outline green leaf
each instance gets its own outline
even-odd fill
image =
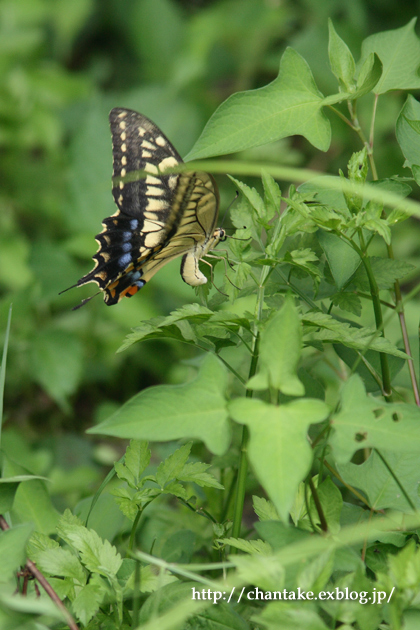
[[[308,425],[322,421],[328,414],[328,406],[320,400],[300,399],[286,405],[274,406],[255,399],[238,398],[230,403],[229,409],[234,420],[250,428],[249,457],[257,477],[275,506],[281,519],[286,521],[299,484],[309,471],[313,455],[307,437]]]
[[[4,342],[1,361],[0,370],[0,439],[1,435],[3,420],[4,389],[5,383],[6,367],[9,342],[10,330],[12,315],[12,304],[9,307],[7,321],[4,338]],[[2,509],[1,513],[4,513]]]
[[[262,179],[264,190],[264,203],[266,210],[266,219],[269,220],[278,214],[280,210],[281,196],[281,191],[278,184],[270,174],[264,169],[262,169]]]
[[[211,465],[199,462],[187,463],[178,475],[178,479],[185,482],[193,482],[202,487],[212,487],[220,489],[224,488],[215,478],[212,474],[205,472]]]
[[[131,440],[125,454],[124,463],[127,468],[132,474],[137,484],[140,477],[150,463],[151,452],[148,448],[148,445],[146,441]]]
[[[375,94],[382,94],[390,90],[412,90],[420,88],[420,78],[418,74],[418,70],[420,63],[420,43],[415,31],[416,18],[413,18],[407,25],[401,28],[378,33],[370,36],[363,41],[361,57],[362,61],[372,52],[378,55],[383,65],[382,75],[375,87]]]
[[[48,394],[66,410],[69,409],[66,398],[75,391],[80,381],[82,374],[82,347],[79,341],[73,334],[63,330],[46,329],[38,333],[32,342],[31,353],[31,370],[33,378],[45,389]]]
[[[11,510],[12,508],[16,492],[19,486],[19,482],[15,481],[6,479],[1,479],[0,490],[0,514],[4,514]]]
[[[383,238],[387,245],[390,245],[391,241],[391,231],[388,225],[387,221],[379,218],[371,218],[363,222],[363,227],[369,230],[378,234]],[[369,203],[366,208],[368,210]]]
[[[336,32],[331,19],[328,20],[329,34],[329,38],[328,51],[331,70],[338,80],[341,87],[348,91],[350,91],[354,86],[355,69],[356,69],[354,58],[345,42],[340,38]]]
[[[181,582],[177,581],[162,587],[156,592],[151,594],[142,606],[140,611],[139,622],[141,627],[151,625],[147,622],[155,621],[159,616],[169,612],[171,608],[179,609],[186,601],[191,600],[193,589],[201,595],[204,585],[197,584],[197,582]],[[182,624],[178,624],[178,628],[182,627],[187,628],[188,626],[192,629],[225,630],[250,630],[249,626],[236,611],[225,602],[219,601],[216,605],[200,611],[192,617],[188,617],[188,625]],[[160,627],[158,621],[156,627]],[[173,627],[175,627],[173,623],[169,623]],[[186,620],[186,615],[182,618]]]
[[[287,48],[282,58],[278,77],[267,86],[251,91],[234,94],[221,104],[209,121],[191,152],[186,156],[185,161],[234,152],[267,143],[292,135],[303,135],[313,146],[325,152],[330,144],[331,133],[330,124],[321,109],[323,97],[316,85],[307,62],[293,49]]]
[[[181,340],[196,345],[198,338],[204,339],[208,330],[208,326],[201,328],[201,325],[209,322],[218,327],[237,331],[239,327],[244,327],[250,330],[250,324],[249,320],[236,314],[223,311],[215,313],[211,310],[198,304],[188,304],[172,312],[169,316],[156,318],[144,322],[130,333],[118,351],[122,351],[138,341],[156,338],[168,338]]]
[[[89,430],[90,433],[96,433],[118,437],[162,441],[167,441],[182,438],[193,438],[202,439],[210,450],[216,454],[221,454],[227,449],[230,439],[230,427],[228,422],[224,394],[226,383],[226,372],[221,362],[209,354],[203,362],[197,377],[191,382],[184,385],[165,385],[148,388],[142,391],[126,403],[106,421]]]
[[[53,506],[50,494],[47,489],[46,483],[40,479],[32,476],[32,479],[20,484],[16,492],[12,510],[11,509],[12,517],[14,523],[23,523],[32,522],[37,532],[48,534],[54,532],[55,527],[58,517],[58,512]],[[28,477],[28,471],[14,462],[5,455],[3,455],[3,476],[7,478],[15,478],[21,476]]]
[[[171,455],[169,457],[159,464],[156,474],[156,480],[162,489],[170,480],[177,479],[188,459],[192,446],[192,442],[189,442],[178,449]]]
[[[62,516],[57,526],[57,531],[60,536],[80,553],[80,557],[82,562],[89,571],[111,578],[115,577],[121,565],[122,561],[121,557],[114,546],[112,546],[108,540],[102,540],[94,530],[88,529],[79,523],[81,521],[71,514],[67,509]]]
[[[396,136],[401,149],[406,161],[405,165],[411,168],[417,183],[420,185],[420,176],[418,170],[420,163],[420,144],[419,139],[420,131],[414,123],[420,120],[420,104],[412,95],[408,95],[401,111],[398,117],[396,125]],[[414,169],[415,165],[418,168]]]
[[[262,221],[266,213],[263,199],[261,197],[255,188],[252,188],[240,181],[229,175],[229,179],[236,185],[247,200],[255,212],[257,217]],[[252,223],[254,224],[256,223],[255,218]]]
[[[20,566],[25,564],[26,554],[25,548],[34,527],[30,523],[19,525],[0,533],[0,565],[1,567],[0,582],[5,583],[9,582]]]
[[[332,296],[332,300],[333,304],[341,309],[352,313],[359,317],[360,317],[362,309],[361,300],[358,296],[354,293],[343,291]]]
[[[343,386],[341,394],[341,409],[332,419],[331,424],[334,430],[330,443],[335,457],[338,463],[347,463],[356,451],[365,448],[376,448],[391,451],[395,453],[416,453],[420,447],[420,410],[417,406],[410,404],[387,404],[366,395],[365,389],[359,376],[354,374]]]
[[[357,79],[356,90],[352,96],[355,98],[359,98],[373,90],[377,84],[382,74],[383,66],[381,61],[376,53],[369,53],[365,58],[358,73]]]
[[[334,570],[334,559],[335,553],[331,550],[319,554],[316,558],[305,565],[299,573],[297,578],[297,582],[302,589],[307,590],[311,590],[317,593],[325,588]],[[340,492],[333,483],[330,477],[326,477],[328,478],[321,484],[320,489],[324,486],[324,490],[322,492],[324,501],[323,503],[324,513],[328,507],[328,495],[332,490],[333,485],[340,496],[341,503],[340,512],[343,503]],[[328,523],[332,523],[333,507],[330,511],[327,518]],[[336,506],[337,504],[337,496],[330,495]]]
[[[415,266],[404,260],[396,260],[387,258],[375,257],[370,257],[370,261],[373,274],[376,280],[379,290],[391,289],[396,281],[406,276],[415,270]],[[370,285],[364,267],[360,266],[352,281],[361,291],[370,291]]]
[[[264,389],[271,387],[278,389],[287,395],[296,396],[304,395],[304,387],[297,375],[297,366],[300,358],[302,343],[302,327],[292,297],[288,295],[282,307],[269,321],[261,335],[260,342],[260,354],[259,369],[256,375],[249,380],[247,387],[251,389]]]
[[[408,513],[413,512],[411,507],[384,463],[374,450],[365,461],[358,465],[352,463],[340,464],[338,470],[343,479],[349,484],[363,491],[366,495],[372,508],[376,510],[393,509]],[[418,471],[418,453],[396,452],[381,450],[381,454],[393,471],[395,475],[408,494],[417,509],[420,509],[420,502],[419,489],[420,485]]]
[[[85,584],[87,579],[87,575],[78,558],[72,553],[69,550],[60,548],[52,548],[39,551],[36,555],[36,561],[40,570],[52,576],[57,576],[73,578],[74,579],[81,584]]]
[[[77,594],[72,603],[72,608],[75,614],[81,622],[85,625],[96,615],[103,600],[106,594],[106,591],[103,584],[101,584],[99,576],[94,574],[91,578],[89,584],[85,585]]]
[[[372,374],[372,372],[378,376],[381,383],[381,361],[379,353],[369,349],[363,356],[363,360],[359,361],[355,371],[360,375],[368,392],[377,392],[381,389],[377,381]],[[358,353],[350,348],[335,343],[334,348],[339,357],[352,369],[356,361],[359,357]],[[407,362],[402,358],[388,355],[388,364],[392,382]]]
[[[326,256],[334,280],[338,289],[341,289],[349,280],[361,263],[360,255],[347,243],[334,234],[321,230],[317,232],[318,240]]]
[[[328,626],[322,620],[314,610],[307,610],[302,607],[299,609],[285,609],[280,603],[274,602],[268,604],[264,610],[259,614],[253,617],[256,621],[263,625],[267,630],[277,630],[281,628],[285,630],[301,630],[305,628],[312,630],[328,630]]]
[[[360,328],[354,327],[347,323],[339,321],[328,314],[317,312],[308,312],[303,315],[302,320],[304,324],[309,324],[309,326],[304,332],[304,342],[325,341],[338,342],[350,348],[363,351],[367,348],[399,357],[407,359],[408,355],[398,349],[384,337],[378,336],[374,329],[366,327]],[[315,331],[313,327],[321,329]]]
[[[260,497],[254,495],[252,498],[254,511],[258,517],[260,521],[274,520],[278,520],[279,518],[278,514],[272,502],[264,498]]]
[[[328,526],[329,531],[334,534],[338,533],[340,526],[340,517],[343,505],[343,499],[340,491],[330,478],[328,476],[317,488],[318,497],[320,501]],[[311,496],[310,505],[310,510],[312,517],[315,522],[319,522],[319,518],[313,498]]]
[[[248,554],[257,554],[268,555],[272,552],[272,548],[268,543],[264,541],[259,539],[255,540],[246,540],[239,538],[234,538],[233,537],[220,539],[224,544],[235,548]]]
[[[309,181],[299,186],[299,193],[307,198],[311,198],[321,205],[332,208],[338,213],[346,217],[350,217],[346,202],[343,193],[339,184],[339,177],[327,175],[315,177]]]

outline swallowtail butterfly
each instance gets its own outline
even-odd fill
[[[200,171],[164,174],[166,169],[172,169],[182,162],[181,157],[160,129],[148,118],[132,110],[121,108],[113,108],[109,115],[113,149],[113,185],[112,192],[118,210],[111,216],[103,220],[103,231],[95,237],[100,247],[93,257],[95,268],[79,280],[75,286],[80,286],[92,282],[96,283],[103,292],[105,304],[110,305],[118,303],[123,296],[130,297],[145,285],[159,269],[173,259],[182,256],[181,276],[188,285],[197,286],[208,282],[199,268],[199,261],[221,241],[227,239],[224,230],[216,227],[218,217],[219,195],[216,183],[211,175]],[[135,176],[140,171],[144,171],[147,175]]]

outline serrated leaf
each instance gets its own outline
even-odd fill
[[[173,481],[165,486],[163,492],[166,494],[171,494],[186,501],[187,501],[193,496],[191,492],[186,489],[183,485],[177,482]]]
[[[165,385],[148,388],[142,391],[126,403],[106,421],[88,431],[92,433],[97,433],[119,437],[159,441],[167,441],[182,438],[195,438],[202,439],[210,450],[216,454],[221,454],[227,449],[230,438],[230,432],[224,395],[226,383],[226,371],[220,361],[212,355],[207,355],[196,378],[185,385]]]
[[[113,577],[117,573],[122,561],[121,557],[116,548],[111,545],[108,540],[103,541],[94,530],[88,529],[82,525],[80,520],[67,509],[62,516],[57,526],[57,531],[59,535],[75,549],[80,553],[81,559],[89,571],[103,575],[107,577]]]
[[[58,547],[60,548],[52,548],[39,551],[36,555],[36,562],[41,571],[43,571],[50,575],[55,576],[67,577],[75,579],[81,584],[85,584],[86,582],[87,575],[78,558],[68,550]]]
[[[29,557],[36,563],[36,554],[47,549],[55,549],[60,548],[59,543],[48,536],[39,532],[34,532],[29,541],[27,547],[27,552]]]
[[[106,593],[104,586],[97,580],[98,576],[93,575],[89,583],[80,590],[72,602],[72,609],[79,620],[85,625],[95,616],[98,611],[99,607],[103,600]]]
[[[125,497],[115,496],[115,501],[121,511],[129,520],[133,522],[138,514],[139,508],[137,504],[130,498]]]
[[[360,317],[362,309],[361,299],[354,293],[343,291],[332,296],[332,300],[333,304],[341,309],[352,313],[359,317]]]
[[[202,487],[212,487],[220,489],[223,489],[223,487],[212,474],[205,472],[209,467],[210,465],[199,462],[189,463],[184,466],[178,477],[182,481],[193,482]]]
[[[234,94],[221,104],[207,124],[202,134],[190,153],[186,156],[185,161],[234,152],[280,139],[292,135],[303,135],[314,146],[324,152],[329,148],[331,134],[330,123],[321,109],[323,97],[316,85],[311,71],[305,60],[293,49],[287,48],[281,60],[279,75],[273,82],[263,88]]]
[[[221,542],[226,545],[228,545],[246,553],[251,555],[253,554],[268,555],[272,553],[272,549],[270,545],[266,542],[260,539],[254,540],[246,540],[239,538],[234,538],[230,537],[221,539]]]
[[[257,214],[258,218],[262,219],[265,214],[264,202],[263,200],[255,188],[252,188],[240,181],[231,176],[229,177],[241,191]]]
[[[278,520],[279,518],[277,511],[275,507],[272,502],[264,498],[260,497],[254,495],[252,498],[254,511],[258,517],[260,521],[274,520]]]
[[[125,466],[123,462],[115,462],[114,467],[115,471],[119,479],[123,481],[126,481],[131,488],[136,488],[136,479],[131,471]]]
[[[391,242],[391,231],[388,225],[387,221],[379,218],[373,218],[364,222],[363,227],[380,235],[385,241],[389,246]]]
[[[141,475],[150,463],[151,452],[146,441],[132,440],[127,448],[124,460],[125,465],[132,474],[137,484]]]
[[[397,348],[385,338],[377,335],[375,330],[367,327],[360,328],[352,327],[347,323],[338,321],[328,314],[316,312],[312,313],[307,312],[302,318],[303,322],[322,328],[318,331],[306,330],[304,336],[306,342],[315,340],[339,342],[348,347],[363,351],[367,348],[406,359],[409,357]]]
[[[270,174],[263,168],[261,173],[262,177],[262,181],[264,190],[264,203],[266,210],[266,219],[268,220],[272,219],[275,215],[279,213],[280,209],[281,197],[281,191],[278,184]]]
[[[178,448],[172,455],[159,464],[156,474],[156,481],[161,486],[162,490],[166,483],[173,479],[177,479],[188,459],[192,445],[192,441]]]
[[[133,332],[128,335],[123,343],[117,351],[121,352],[137,342],[149,339],[158,339],[167,338],[194,344],[197,342],[196,337],[190,323],[182,318],[177,319],[172,324],[168,318],[161,317],[150,320],[133,329]]]

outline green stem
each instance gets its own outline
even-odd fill
[[[379,290],[371,265],[369,256],[367,255],[365,243],[362,230],[359,230],[359,236],[362,252],[362,260],[368,277],[372,299],[377,330],[381,330],[381,336],[384,336],[384,324],[382,315],[382,311],[379,294]],[[392,402],[392,390],[390,370],[387,355],[384,353],[380,353],[380,358],[383,386],[383,394],[387,402]]]
[[[328,532],[328,526],[318,494],[314,484],[312,478],[309,478],[308,481],[309,487],[310,487],[315,506],[320,520],[320,524],[322,532]]]
[[[136,559],[135,564],[134,582],[133,593],[133,604],[132,621],[131,626],[133,629],[138,627],[139,620],[140,600],[140,561]]]
[[[405,489],[392,469],[379,450],[375,449],[376,452],[391,475],[395,482],[397,484],[408,503],[415,513],[417,509]]]
[[[137,527],[142,513],[142,509],[138,509],[131,531],[128,545],[127,554],[127,555],[131,554],[134,547],[135,537]]]
[[[247,471],[247,455],[249,436],[248,426],[243,425],[238,473],[233,518],[232,537],[239,538],[240,534],[245,495]],[[258,357],[259,335],[254,338],[253,349],[249,373],[249,378],[255,375],[258,362]],[[253,396],[253,390],[246,389],[246,396],[248,398]],[[238,549],[231,547],[231,553],[236,554]]]
[[[233,518],[232,537],[236,538],[240,537],[241,525],[245,496],[247,469],[247,454],[249,438],[249,432],[248,427],[243,425],[240,455]],[[259,335],[258,324],[261,320],[263,307],[265,282],[270,272],[269,267],[263,266],[261,271],[257,294],[257,298],[255,312],[254,335],[252,349],[252,354],[249,372],[249,379],[256,374],[259,354]],[[253,390],[246,389],[246,397],[250,399],[253,395]],[[275,228],[276,231],[280,229],[280,219]],[[238,551],[232,547],[230,552],[234,554]]]
[[[412,356],[408,333],[406,323],[403,301],[399,282],[397,279],[394,284],[394,288],[396,307],[398,314],[401,328],[405,351],[410,357]],[[420,396],[417,379],[414,366],[414,362],[412,358],[407,359],[407,360],[410,377],[414,396],[416,405],[420,407]],[[387,246],[388,253],[388,257],[393,260],[394,256],[392,245],[391,244]]]

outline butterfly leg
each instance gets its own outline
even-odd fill
[[[218,260],[223,260],[225,267],[225,275],[227,279],[233,287],[239,290],[239,286],[238,288],[230,279],[227,272],[228,271],[227,266],[228,263],[231,269],[232,267],[233,269],[233,264],[223,256],[218,256],[211,254],[206,254],[206,257],[211,258]],[[203,259],[200,259],[202,260],[211,266],[212,265]],[[225,250],[218,250],[221,251],[227,251]]]
[[[227,294],[226,294],[219,289],[214,282],[213,265],[209,262],[203,258],[201,258],[200,261],[206,264],[210,267],[211,271],[210,281],[213,286],[215,287],[218,292],[227,297],[228,297]],[[218,258],[220,257],[210,256],[213,258]]]

